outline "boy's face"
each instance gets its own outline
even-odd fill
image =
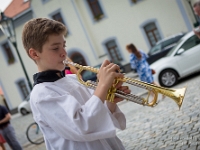
[[[65,44],[66,42],[64,37],[63,34],[58,35],[54,34],[56,35],[50,35],[48,39],[45,44],[44,44],[42,48],[42,52],[37,52],[37,58],[35,59],[38,66],[40,73],[41,71],[52,70],[60,70],[60,71],[64,70],[65,66],[63,63],[63,62],[66,58],[67,52],[66,54],[65,48]]]

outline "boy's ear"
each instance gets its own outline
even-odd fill
[[[29,52],[29,56],[34,60],[37,60],[39,58],[38,53],[35,49],[31,48],[30,48],[28,52]]]

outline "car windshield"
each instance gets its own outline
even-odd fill
[[[162,43],[163,47],[165,47],[172,44],[176,42],[175,38],[174,38],[167,40]]]
[[[156,53],[162,50],[162,49],[167,47],[173,45],[179,41],[185,34],[181,34],[173,37],[171,37],[162,41],[160,41],[149,51],[149,55],[155,54]]]
[[[151,55],[155,53],[156,53],[156,52],[161,50],[161,44],[157,44],[159,45],[155,45],[150,51],[149,54]]]
[[[82,78],[85,79],[86,79],[96,74],[90,71],[84,71],[83,75],[82,73]]]
[[[85,81],[89,80],[96,81],[97,76],[96,78],[96,76],[97,74],[93,72],[86,70],[82,73],[82,79]],[[100,64],[96,66],[93,67],[99,69],[101,65]]]
[[[184,39],[180,39],[178,43],[170,50],[166,56],[170,56],[179,45],[179,42],[180,44],[183,40]]]

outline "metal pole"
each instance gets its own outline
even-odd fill
[[[30,89],[31,91],[32,89],[32,85],[30,81],[26,70],[23,62],[17,47],[17,43],[15,42],[13,42],[9,39],[15,48],[19,59],[23,70],[28,83],[28,85]]]

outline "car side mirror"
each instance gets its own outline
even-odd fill
[[[181,55],[185,50],[182,48],[177,51],[176,55]]]

